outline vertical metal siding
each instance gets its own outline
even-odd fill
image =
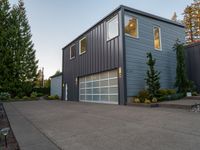
[[[82,36],[81,38],[73,42],[73,44],[76,44],[76,58],[72,60],[70,60],[70,45],[63,50],[63,60],[64,58],[63,65],[63,82],[68,84],[68,99],[71,100],[78,101],[78,94],[79,90],[78,85],[75,84],[76,77],[79,77],[104,71],[115,69],[119,67],[123,67],[123,59],[118,59],[122,56],[123,56],[121,31],[119,31],[119,36],[109,41],[107,41],[107,34],[106,23],[110,18],[107,18],[94,27],[90,30],[83,36],[87,37],[87,50],[85,54],[79,55],[79,40],[84,37]],[[121,22],[120,16],[121,11],[117,11],[113,16],[109,16],[112,18],[117,13],[119,17],[119,25]],[[123,91],[123,88],[124,84],[122,84],[122,87],[118,87]],[[120,57],[119,56],[120,53]]]
[[[193,81],[195,84],[199,92],[200,90],[200,42],[198,43],[192,44],[188,46],[186,46],[186,59],[187,73],[189,80]]]

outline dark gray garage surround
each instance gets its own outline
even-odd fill
[[[183,110],[152,108],[141,108],[125,106],[100,104],[76,102],[54,101],[34,101],[28,102],[5,103],[4,105],[14,133],[22,149],[29,150],[54,150],[58,149],[69,150],[199,150],[200,144],[200,114]]]

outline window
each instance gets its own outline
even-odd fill
[[[86,52],[87,46],[87,40],[85,36],[84,38],[82,38],[79,42],[79,54],[82,54]]]
[[[112,19],[107,22],[107,40],[110,40],[118,36],[119,33],[118,28],[118,15],[116,15],[116,16],[112,18]]]
[[[154,48],[157,50],[161,50],[162,49],[161,46],[161,36],[160,27],[154,27],[153,32],[154,30]]]
[[[138,22],[137,18],[134,17],[129,15],[125,15],[125,35],[132,36],[130,37],[138,38]]]
[[[74,59],[76,54],[76,49],[75,44],[71,46],[70,49],[70,59]]]

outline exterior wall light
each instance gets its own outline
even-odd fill
[[[77,86],[78,83],[78,78],[76,76],[75,82]]]
[[[122,76],[122,68],[120,66],[118,70],[119,78],[123,77]]]

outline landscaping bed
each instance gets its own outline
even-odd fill
[[[7,136],[7,149],[5,145],[5,140],[3,135],[1,133],[0,138],[0,150],[20,150],[19,146],[16,139],[10,126],[10,124],[5,111],[3,107],[3,105],[4,104],[0,103],[0,112],[1,110],[0,117],[0,129],[9,127],[10,128],[9,132]]]

